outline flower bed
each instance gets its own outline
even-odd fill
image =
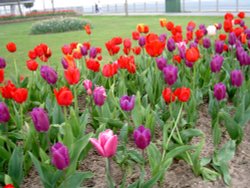
[[[237,16],[227,13],[224,17],[223,24],[218,23],[207,27],[201,23],[198,27],[192,20],[185,26],[181,26],[165,19],[160,19],[160,25],[163,29],[163,34],[156,34],[145,24],[138,24],[131,38],[114,37],[105,43],[107,49],[112,61],[102,65],[102,49],[91,44],[91,38],[94,33],[88,23],[84,28],[90,40],[82,43],[74,42],[62,46],[62,65],[64,70],[62,74],[49,64],[52,52],[48,45],[42,43],[29,50],[28,55],[27,68],[32,72],[30,77],[21,79],[15,61],[16,44],[11,42],[6,45],[7,50],[11,53],[15,67],[13,81],[4,78],[5,59],[0,57],[0,76],[2,100],[0,104],[1,138],[0,136],[1,166],[0,181],[4,184],[14,184],[15,188],[21,185],[25,174],[34,166],[44,187],[77,187],[83,184],[87,185],[96,173],[105,173],[106,181],[101,182],[108,187],[151,187],[156,186],[167,187],[172,165],[180,164],[191,170],[195,176],[211,181],[221,178],[226,185],[232,185],[229,164],[238,150],[244,137],[245,124],[249,121],[250,97],[249,93],[250,31],[244,23],[245,14],[241,11]],[[204,102],[202,113],[206,113],[208,124],[202,125],[199,116],[199,109]],[[98,156],[100,160],[98,164],[102,163],[100,172],[92,168],[90,164]],[[77,100],[84,95],[84,104]],[[210,146],[209,152],[204,154],[208,145]],[[113,176],[119,173],[119,178]]]

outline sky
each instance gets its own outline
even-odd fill
[[[84,6],[88,7],[93,5],[99,1],[97,0],[54,0],[55,8],[71,7]],[[33,8],[31,9],[42,10],[44,9],[44,3],[45,5],[45,9],[50,9],[52,8],[51,4],[51,0],[35,0],[35,3]],[[99,0],[100,4],[112,4],[116,3],[118,4],[123,3],[126,1],[124,0]],[[129,2],[127,3],[140,2],[144,2],[147,0],[126,0]],[[165,1],[163,0],[151,0],[155,2],[158,1]]]

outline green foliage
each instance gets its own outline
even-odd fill
[[[39,34],[56,33],[65,32],[69,31],[82,30],[85,25],[90,23],[86,20],[85,19],[75,18],[71,17],[73,18],[68,17],[70,18],[58,18],[42,21],[42,22],[40,21],[33,24],[31,29],[30,32],[32,34]]]

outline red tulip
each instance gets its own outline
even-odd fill
[[[38,67],[38,63],[34,60],[30,59],[32,60],[27,60],[26,63],[27,66],[30,71],[36,71]]]
[[[181,63],[181,59],[182,60],[180,56],[178,55],[174,55],[173,58],[173,62]]]
[[[54,93],[58,104],[61,106],[67,106],[71,105],[73,99],[73,95],[71,91],[66,87],[62,87],[58,92],[55,88],[54,91]]]
[[[174,28],[174,23],[170,21],[166,24],[166,27],[169,32],[170,31]]]
[[[78,83],[80,79],[80,72],[78,68],[75,68],[72,67],[68,68],[68,69],[64,71],[64,75],[67,81],[70,85],[74,85]]]
[[[129,72],[133,74],[133,72],[134,74],[136,70],[135,59],[134,61],[134,56],[120,56],[118,60],[118,62],[119,68],[123,69],[127,69],[128,71]]]
[[[133,48],[132,49],[132,50],[135,55],[139,55],[141,52],[141,47],[137,46]]]
[[[162,93],[162,96],[166,103],[174,102],[175,100],[175,96],[171,89],[172,88],[165,88]]]
[[[22,103],[26,101],[28,96],[28,90],[25,88],[17,88],[13,94],[12,93],[13,97],[13,98],[16,102],[21,104]]]
[[[244,19],[245,17],[245,12],[239,12],[238,15],[239,18]]]
[[[161,55],[165,47],[165,42],[161,42],[159,39],[158,35],[154,34],[155,33],[151,33],[147,35],[146,39],[146,43],[145,48],[147,53],[152,57],[157,57]]]
[[[100,67],[100,63],[96,60],[91,58],[86,60],[86,65],[88,69],[93,71],[94,72],[99,72]]]
[[[15,188],[13,184],[8,184],[3,187],[4,188]]]
[[[166,27],[167,23],[167,22],[166,18],[162,18],[158,21],[160,21],[160,26],[162,27]]]
[[[233,20],[234,17],[232,13],[227,13],[224,15],[224,19],[227,20]]]
[[[138,24],[136,29],[138,29],[136,30],[140,33],[148,33],[149,31],[149,27],[147,25],[143,24]]]
[[[3,98],[8,99],[9,99],[13,98],[13,94],[16,90],[16,88],[14,84],[10,81],[9,81],[6,83],[8,84],[0,88],[0,92],[1,92]]]
[[[125,38],[127,39],[124,39],[123,44],[124,48],[131,48],[132,44],[130,39],[129,38]]]
[[[0,82],[1,84],[4,80],[4,69],[0,69]]]
[[[16,44],[13,42],[9,42],[6,46],[7,50],[12,53],[14,53],[16,50]]]
[[[225,41],[227,37],[227,35],[225,34],[221,34],[220,33],[219,38],[221,41]]]
[[[203,30],[200,29],[196,31],[195,34],[197,39],[200,40],[204,35],[204,34]]]
[[[30,50],[28,53],[29,58],[32,59],[36,59],[37,55],[35,51],[34,50]]]
[[[187,102],[189,100],[191,93],[191,92],[190,88],[182,87],[181,88],[177,88],[174,92],[174,95],[177,96],[179,101],[183,102]]]
[[[193,63],[197,61],[199,59],[200,55],[198,48],[192,47],[186,50],[186,52],[185,57],[186,55],[186,60],[189,62]]]
[[[134,31],[133,30],[132,35],[133,40],[138,40],[140,37],[140,33],[136,31]]]
[[[103,76],[107,77],[111,77],[115,75],[117,73],[118,69],[118,64],[116,63],[112,63],[114,64],[106,64],[103,66],[103,70],[102,71]]]
[[[64,55],[67,55],[72,53],[72,49],[70,45],[64,45],[61,49]]]
[[[92,34],[91,33],[91,29],[90,24],[86,24],[84,27],[85,30],[88,35]]]
[[[224,31],[227,32],[231,32],[233,27],[232,22],[233,21],[228,19],[224,21]]]

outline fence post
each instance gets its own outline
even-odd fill
[[[216,0],[216,12],[219,12],[219,0]]]
[[[182,11],[185,12],[185,0],[183,0],[183,6]]]
[[[156,8],[156,12],[158,12],[158,2],[156,0],[155,4]]]
[[[115,11],[117,14],[117,4],[115,4]]]
[[[133,12],[136,12],[136,5],[137,4],[133,3]]]
[[[201,12],[201,0],[199,0],[199,12]]]
[[[144,12],[146,12],[146,2],[144,2]]]
[[[239,0],[236,0],[236,12],[240,11],[239,10]]]

